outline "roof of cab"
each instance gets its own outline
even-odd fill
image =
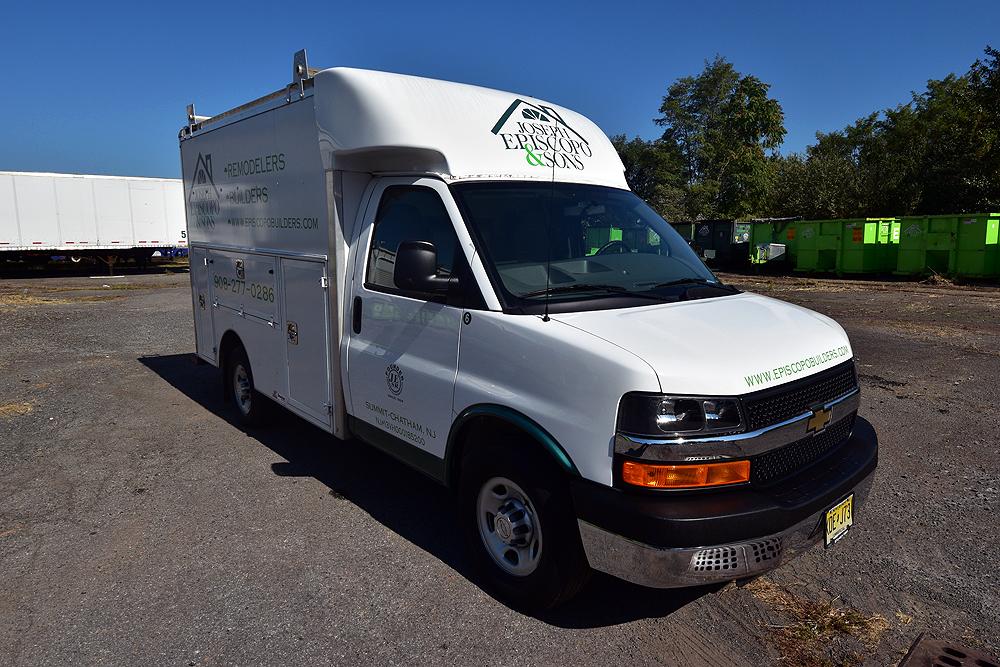
[[[494,179],[533,180],[588,183],[627,189],[622,162],[606,135],[589,119],[571,110],[531,97],[481,87],[412,76],[349,68],[334,68],[319,71],[313,78],[314,101],[321,146],[327,168],[372,171],[407,171],[436,173],[448,180]]]

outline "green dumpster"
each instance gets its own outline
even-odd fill
[[[956,214],[925,216],[910,216],[900,219],[900,235],[899,252],[896,273],[903,275],[923,275],[931,272],[966,277],[992,277],[1000,275],[998,240],[1000,228],[1000,213],[984,213],[980,214]]]
[[[621,240],[621,230],[615,230],[608,226],[602,226],[600,227],[588,227],[585,233],[586,243],[589,250],[588,254],[592,255],[612,240],[612,233],[616,232],[617,240]]]
[[[957,246],[954,273],[959,276],[984,278],[1000,276],[1000,212],[989,214],[971,214],[958,216],[957,229]]]
[[[837,270],[838,260],[843,234],[843,225],[841,220],[827,220],[825,221],[801,221],[797,223],[797,254],[795,261],[794,270],[802,272],[832,272]]]
[[[838,273],[853,274],[876,274],[893,272],[897,265],[899,225],[895,218],[866,218],[843,220],[841,251],[837,261],[836,269]]]
[[[799,230],[800,220],[794,220],[774,223],[774,230],[772,236],[772,242],[786,245],[786,261],[787,265],[793,268],[797,265],[799,242],[800,237]]]
[[[680,234],[685,241],[691,242],[694,234],[694,223],[688,222],[670,222],[671,226]]]

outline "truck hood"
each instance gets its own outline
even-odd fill
[[[624,309],[555,314],[552,319],[585,331],[644,360],[653,368],[665,393],[696,395],[741,395],[805,377],[853,357],[849,341],[842,327],[830,318],[798,306],[752,293]]]

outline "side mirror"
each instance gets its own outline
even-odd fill
[[[393,280],[396,287],[403,290],[427,293],[438,293],[447,291],[452,278],[437,275],[437,256],[434,244],[427,241],[411,241],[401,241],[396,253],[393,274]]]

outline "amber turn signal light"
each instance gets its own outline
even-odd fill
[[[629,484],[647,488],[697,488],[749,482],[750,464],[748,460],[728,462],[701,464],[654,464],[625,461],[622,470],[622,480]]]

